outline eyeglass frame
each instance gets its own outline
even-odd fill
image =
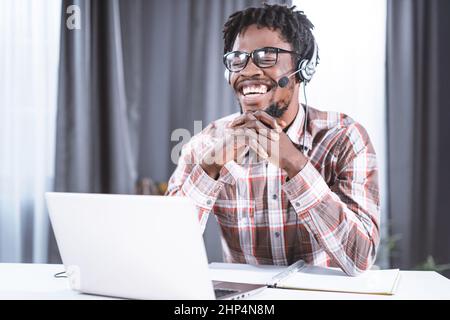
[[[238,51],[231,51],[223,55],[223,62],[227,70],[231,72],[239,72],[245,69],[250,59],[248,58],[252,58],[253,63],[260,68],[264,69],[273,67],[274,66],[278,63],[278,57],[280,53],[286,53],[293,54],[298,56],[302,55],[301,54],[295,51],[291,51],[280,48],[274,47],[263,47],[254,50],[250,53],[242,51],[236,50]],[[264,67],[259,65],[254,59],[254,53],[258,51],[264,50],[266,49],[274,49],[276,54],[276,59],[273,65],[267,66]],[[244,65],[241,69],[233,71],[228,68],[226,61],[227,56],[234,53],[246,54],[246,61]]]

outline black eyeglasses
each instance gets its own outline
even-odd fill
[[[285,50],[280,48],[270,47],[265,47],[254,50],[250,53],[240,51],[236,51],[230,52],[224,55],[223,60],[225,67],[231,72],[238,72],[244,69],[247,65],[250,57],[251,57],[255,65],[261,68],[268,68],[273,66],[277,63],[279,53],[286,53],[299,55],[299,53],[292,51]]]

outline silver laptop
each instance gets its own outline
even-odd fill
[[[192,201],[185,197],[145,196],[68,193],[45,193],[52,225],[65,270],[72,289],[85,293],[136,299],[240,299],[262,290],[266,286],[225,282],[214,282],[210,279],[207,259],[196,208]]]

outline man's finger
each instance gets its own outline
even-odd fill
[[[243,163],[245,156],[249,150],[251,148],[247,145],[243,145],[245,146],[241,146],[236,149],[236,155],[235,159],[236,163],[241,164]]]
[[[282,120],[279,120],[272,117],[266,112],[262,111],[257,111],[253,113],[254,117],[256,118],[265,124],[278,131],[279,132],[281,132],[281,126],[285,127],[286,123]]]
[[[257,140],[259,135],[254,129],[245,127],[241,127],[236,129],[231,133],[233,136],[239,136],[248,137],[252,139],[256,139]]]
[[[279,139],[279,133],[274,130],[269,128],[265,125],[259,121],[255,120],[254,121],[250,121],[243,124],[235,128],[231,133],[232,134],[236,135],[240,135],[244,134],[249,130],[253,131],[260,135],[264,136],[266,138],[271,140],[278,141]]]
[[[236,136],[237,141],[237,145],[241,146],[244,142],[244,145],[249,147],[255,151],[258,155],[265,159],[268,158],[268,151],[263,147],[268,145],[266,142],[264,145],[264,141],[268,141],[268,139],[257,135],[253,130],[247,129],[245,132],[240,135]],[[244,130],[240,131],[244,132]]]
[[[228,124],[228,127],[232,128],[245,123],[252,120],[256,120],[255,116],[251,112],[247,112],[242,115],[238,117],[232,121]]]
[[[267,152],[256,140],[252,139],[250,139],[249,144],[250,148],[254,151],[261,157],[264,159],[266,159],[269,157]]]

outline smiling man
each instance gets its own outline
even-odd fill
[[[183,195],[191,197],[199,208],[199,218],[203,229],[210,214],[215,215],[221,228],[225,261],[235,263],[289,265],[302,258],[307,264],[339,267],[349,275],[356,275],[370,268],[375,260],[379,239],[379,198],[376,156],[368,135],[362,126],[346,115],[335,112],[323,112],[299,103],[300,86],[312,76],[317,58],[317,47],[311,31],[313,26],[302,12],[281,5],[265,5],[260,8],[251,8],[231,14],[224,28],[224,63],[227,70],[227,80],[233,89],[242,111],[213,122],[184,146],[177,168],[169,181],[167,195]]]

